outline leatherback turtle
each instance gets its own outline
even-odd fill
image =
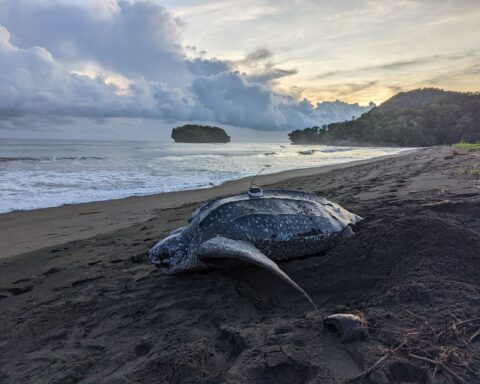
[[[283,272],[274,261],[291,259],[317,254],[330,248],[345,234],[352,232],[351,227],[363,219],[348,211],[337,204],[317,195],[297,191],[279,190],[265,190],[260,197],[253,197],[247,193],[213,199],[196,210],[186,226],[179,228],[157,243],[148,253],[150,261],[158,267],[163,274],[172,274],[230,264],[234,260],[251,263],[264,268],[282,278],[299,291],[315,306],[308,294]],[[229,263],[221,262],[222,259],[230,259]]]

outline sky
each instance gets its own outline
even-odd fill
[[[186,122],[206,123],[227,127],[237,138],[266,140],[284,135],[286,131],[324,123],[357,115],[371,102],[379,104],[396,93],[422,87],[432,87],[462,91],[480,91],[480,0],[344,0],[340,1],[284,0],[201,1],[197,0],[134,1],[106,0],[0,0],[0,137],[160,139],[168,138],[172,126]],[[351,104],[330,104],[336,100]]]

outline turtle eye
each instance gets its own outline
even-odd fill
[[[171,263],[169,262],[171,261],[165,258],[163,259],[161,259],[159,263],[159,266],[163,268],[169,268]]]

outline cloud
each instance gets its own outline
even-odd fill
[[[229,64],[223,61],[217,59],[213,59],[196,58],[186,61],[187,67],[191,73],[195,76],[206,76],[213,75],[230,70]]]
[[[427,83],[433,86],[439,86],[444,81],[446,77],[450,79],[459,79],[464,80],[469,78],[476,79],[480,73],[480,64],[475,64],[457,68],[455,68],[439,75],[429,76],[426,80]]]
[[[349,104],[340,102],[324,103],[318,103],[314,106],[306,99],[299,101],[290,96],[276,93],[264,84],[256,82],[250,82],[248,78],[242,76],[237,72],[224,72],[218,75],[198,78],[193,81],[192,87],[194,94],[203,107],[207,109],[214,120],[221,123],[239,126],[245,126],[261,130],[276,130],[301,128],[314,125],[321,125],[350,119],[353,115],[357,116],[368,111],[374,106],[362,107],[357,104]]]
[[[215,76],[196,78],[191,86],[196,97],[202,106],[209,110],[215,121],[226,124],[249,127],[262,130],[286,129],[295,126],[305,126],[311,124],[312,120],[306,114],[299,111],[299,102],[289,97],[276,94],[262,83],[250,82],[237,72],[225,72]]]
[[[257,82],[265,84],[272,84],[276,80],[281,79],[281,78],[294,75],[298,73],[298,69],[291,69],[289,70],[277,68],[271,68],[263,71],[259,73],[255,73],[248,76],[249,80],[253,82]]]
[[[423,57],[419,57],[406,60],[399,60],[376,65],[368,66],[347,70],[342,70],[330,71],[317,75],[314,79],[326,79],[348,75],[357,75],[361,73],[384,72],[394,72],[411,69],[437,63],[444,63],[453,64],[453,62],[460,61],[467,58],[476,58],[480,52],[480,50],[470,50],[451,54],[440,54]]]
[[[339,70],[335,70],[337,71],[329,71],[318,75],[314,78],[312,79],[326,79],[334,77],[341,74],[349,73],[350,72]]]
[[[378,84],[378,80],[371,80],[373,81],[369,81],[360,83],[349,83],[343,84],[341,85],[341,89],[339,92],[339,96],[343,96],[348,94],[357,93],[369,88],[370,88]]]
[[[13,43],[19,47],[24,48],[35,46],[45,47],[55,57],[69,67],[75,67],[84,63],[94,62],[106,70],[122,73],[127,76],[153,78],[159,81],[187,76],[180,40],[180,22],[163,8],[150,1],[135,2],[119,1],[98,1],[90,7],[60,2],[37,3],[25,0],[1,1],[0,21],[11,33]]]
[[[255,66],[260,62],[262,62],[270,59],[273,57],[273,53],[269,50],[265,48],[258,48],[246,56],[245,59],[241,60],[241,63],[244,64],[251,66]]]
[[[336,104],[334,114],[329,107],[296,98],[274,91],[275,80],[296,74],[297,69],[280,69],[273,63],[273,52],[261,47],[236,63],[208,57],[194,47],[183,49],[181,34],[182,22],[173,16],[162,7],[150,1],[98,1],[89,6],[55,2],[18,1],[0,0],[0,118],[2,126],[12,128],[19,124],[28,124],[29,119],[51,119],[52,123],[78,118],[99,119],[124,118],[145,118],[171,122],[184,121],[213,122],[262,130],[283,130],[327,123],[351,117],[351,108],[365,112],[365,107]],[[247,73],[235,69],[243,66],[250,69]],[[188,58],[188,53],[201,56]]]
[[[332,96],[339,98],[342,98],[353,95],[361,95],[372,90],[377,88],[379,86],[385,86],[378,80],[368,80],[370,81],[348,82],[340,82],[332,84],[323,88],[314,88],[315,92],[322,94],[329,92],[333,89]],[[398,86],[396,85],[392,85],[389,87]],[[347,104],[350,105],[357,105],[355,104]]]
[[[123,95],[115,84],[109,84],[108,78],[100,74],[91,77],[70,72],[65,65],[56,60],[50,52],[41,47],[19,48],[11,43],[9,33],[5,27],[0,26],[0,117],[5,118],[10,116],[41,115],[99,118],[120,117],[145,117],[170,119],[189,118],[189,100],[180,90],[169,88],[166,84],[158,82],[148,82],[142,79],[134,81],[129,85],[127,94]]]

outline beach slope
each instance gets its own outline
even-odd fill
[[[324,255],[281,263],[281,267],[311,295],[319,309],[314,311],[305,300],[280,279],[254,267],[248,267],[163,277],[148,263],[146,252],[156,241],[183,224],[198,205],[192,197],[189,204],[164,206],[133,218],[130,225],[91,237],[78,239],[72,231],[68,242],[57,241],[54,245],[0,260],[0,382],[7,383],[340,383],[361,374],[381,358],[381,363],[357,383],[429,382],[434,372],[438,380],[478,382],[480,342],[480,194],[480,180],[469,171],[480,164],[480,152],[455,151],[451,148],[440,147],[419,150],[398,156],[328,169],[281,180],[270,180],[269,187],[301,190],[320,194],[365,218],[355,235]],[[336,335],[322,332],[322,318],[333,313],[361,311],[369,321],[370,338],[342,344]],[[82,219],[94,221],[94,213],[81,215]]]

